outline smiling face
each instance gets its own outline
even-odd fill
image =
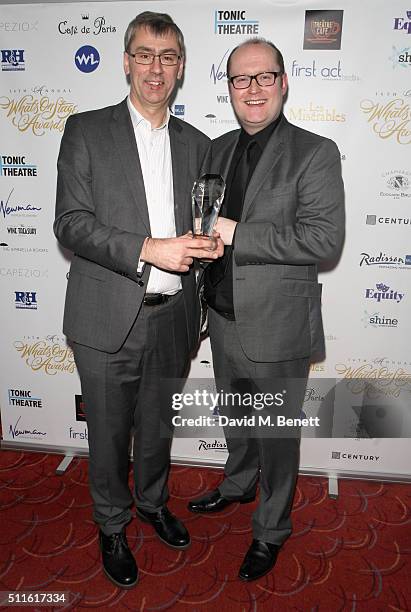
[[[229,87],[231,101],[238,120],[245,131],[250,134],[254,134],[263,129],[278,117],[282,109],[283,101],[288,85],[287,74],[277,77],[274,85],[260,87],[254,78],[247,89],[235,89],[230,82]],[[249,43],[238,48],[230,58],[229,77],[240,75],[254,75],[264,72],[281,71],[275,51],[269,45],[262,43]]]
[[[177,80],[181,78],[183,70],[183,59],[179,60],[176,66],[165,66],[160,63],[159,57],[155,57],[153,63],[149,65],[136,64],[133,57],[124,52],[124,69],[130,80],[130,98],[132,103],[142,116],[151,122],[154,128],[159,126],[165,117],[168,104]],[[129,46],[130,53],[145,51],[156,54],[170,52],[180,56],[181,52],[175,34],[171,32],[158,37],[145,27],[138,27]]]

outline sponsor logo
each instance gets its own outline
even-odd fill
[[[365,99],[360,102],[360,109],[367,119],[373,132],[380,138],[384,140],[391,138],[395,140],[398,144],[406,145],[411,143],[411,112],[410,101],[398,96],[395,94],[381,94],[386,98],[382,100],[369,98]]]
[[[248,18],[246,10],[216,10],[214,13],[214,33],[218,35],[247,35],[256,36],[259,32],[259,21],[257,20]]]
[[[380,458],[380,456],[371,455],[367,455],[355,453],[351,453],[336,451],[332,451],[331,456],[332,459],[337,460],[346,459],[358,461],[373,461],[377,462]]]
[[[217,452],[227,452],[227,446],[226,442],[215,439],[213,442],[209,441],[201,440],[202,439],[198,440],[198,451],[205,451],[214,450]]]
[[[402,226],[411,224],[411,219],[404,217],[384,217],[371,214],[366,214],[366,225],[374,225],[381,224],[386,225],[388,224],[393,225],[397,225]]]
[[[208,113],[208,114],[204,116],[208,119],[210,124],[213,125],[224,125],[238,127],[238,123],[236,119],[234,118],[218,118],[215,114],[211,113]]]
[[[30,132],[37,136],[42,136],[48,132],[63,132],[66,120],[71,115],[77,112],[77,106],[71,102],[67,101],[62,95],[54,96],[55,91],[59,93],[62,90],[48,89],[45,85],[34,86],[29,94],[24,90],[10,90],[10,96],[0,96],[0,108],[5,111],[6,117],[19,132]]]
[[[226,65],[227,59],[230,51],[231,50],[227,49],[221,58],[218,63],[213,63],[211,66],[209,77],[212,81],[214,85],[220,83],[221,81],[226,82],[227,78]]]
[[[2,71],[25,71],[24,49],[0,49],[1,59],[1,67]]]
[[[383,283],[376,283],[376,288],[367,288],[365,291],[365,299],[375,299],[378,303],[384,300],[388,300],[400,303],[405,296],[405,294],[398,291],[395,291],[388,286]]]
[[[305,393],[304,402],[322,401],[326,398],[325,397],[321,391],[317,388],[313,387],[307,387]]]
[[[38,21],[34,22],[0,22],[0,32],[20,32],[18,33],[33,31],[38,31]]]
[[[38,397],[32,397],[32,390],[14,389],[8,389],[8,397],[9,405],[13,407],[26,407],[43,408],[42,399]]]
[[[37,310],[37,292],[29,292],[15,291],[15,305],[16,309],[24,309]]]
[[[85,405],[82,399],[82,395],[75,394],[75,403],[76,421],[82,421],[82,422],[86,421],[85,409]]]
[[[37,166],[32,164],[26,164],[26,156],[4,155],[0,155],[0,176],[15,177],[29,176],[33,177],[37,177]]]
[[[337,50],[341,48],[341,40],[343,20],[343,10],[305,10],[305,24],[303,49],[332,49]]]
[[[407,33],[407,34],[411,34],[411,9],[410,11],[406,11],[406,18],[402,17],[395,17],[394,20],[393,29],[399,31],[403,31]]]
[[[75,364],[72,349],[66,345],[65,338],[61,338],[56,335],[50,335],[42,339],[35,337],[23,337],[23,339],[16,340],[13,344],[14,347],[27,367],[35,372],[41,372],[48,375],[67,374],[73,374],[75,370]]]
[[[13,439],[19,438],[26,439],[38,439],[43,437],[47,435],[46,432],[39,431],[35,428],[31,428],[29,429],[24,426],[21,422],[21,415],[17,420],[14,425],[9,425],[9,433]]]
[[[86,73],[90,73],[96,70],[100,63],[100,57],[99,53],[95,47],[88,45],[84,45],[78,49],[75,55],[74,59],[76,67],[82,72]]]
[[[353,394],[364,394],[365,398],[374,400],[378,397],[399,397],[403,388],[407,385],[411,383],[411,371],[404,369],[404,365],[411,365],[410,363],[403,363],[399,361],[391,361],[383,357],[379,357],[369,360],[365,358],[350,358],[345,362],[340,362],[335,365],[335,370],[339,376],[347,381],[347,386]],[[375,381],[375,385],[370,384],[371,381]]]
[[[311,373],[325,372],[326,370],[326,366],[320,363],[311,363],[309,369]]]
[[[70,439],[84,440],[88,440],[88,432],[87,427],[83,428],[85,429],[81,431],[75,431],[70,425],[69,430],[69,435]]]
[[[48,278],[48,269],[21,268],[16,268],[0,267],[0,277],[17,278],[37,278],[35,279],[44,278]]]
[[[334,107],[326,107],[322,105],[316,105],[311,101],[308,106],[300,107],[293,107],[289,109],[289,117],[291,121],[310,122],[346,122],[346,115],[340,112]]]
[[[12,200],[12,195],[14,191],[14,187],[10,192],[6,200],[0,199],[0,215],[5,219],[10,216],[21,217],[30,217],[35,216],[38,212],[42,210],[41,207],[37,207],[30,203],[23,203],[15,204]]]
[[[376,255],[372,255],[366,252],[362,252],[360,255],[359,267],[371,266],[375,266],[386,269],[392,268],[399,269],[411,269],[411,255],[397,256],[399,255],[389,255],[381,251]]]
[[[12,235],[25,236],[32,236],[37,235],[37,228],[30,226],[18,225],[20,226],[8,226],[7,229],[7,233]]]
[[[397,49],[393,44],[392,50],[392,54],[389,58],[392,64],[394,70],[397,66],[403,68],[411,67],[411,47],[406,47],[401,49]]]
[[[173,115],[182,119],[184,119],[185,113],[185,105],[183,104],[174,104],[174,105],[171,110],[171,111]]]
[[[381,175],[385,183],[385,190],[379,193],[380,197],[389,197],[397,200],[411,197],[411,173],[403,170],[392,170]]]
[[[32,254],[36,255],[37,254],[48,254],[48,248],[22,247],[17,247],[11,246],[4,242],[0,242],[0,246],[4,252],[13,253]]]
[[[117,30],[116,26],[109,24],[106,18],[103,16],[96,17],[93,22],[90,22],[89,14],[85,13],[81,15],[81,20],[74,23],[68,20],[67,19],[59,22],[57,27],[59,34],[71,36],[79,34],[91,34],[96,35],[115,33]]]
[[[342,70],[341,61],[339,60],[336,64],[330,65],[319,64],[318,60],[314,59],[308,64],[300,64],[297,60],[293,60],[291,67],[291,73],[288,75],[297,78],[320,78],[324,80],[341,81],[360,81],[360,76],[352,74],[350,75],[343,74]]]
[[[371,326],[375,328],[380,327],[388,328],[398,327],[398,318],[386,317],[385,315],[381,315],[379,312],[371,313],[364,311],[364,315],[362,319],[365,328]]]

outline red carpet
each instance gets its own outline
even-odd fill
[[[62,591],[70,593],[71,601],[66,610],[96,609],[100,610],[171,611],[209,612],[224,610],[239,612],[269,611],[334,612],[383,611],[404,612],[411,609],[411,540],[410,485],[357,481],[340,481],[340,498],[335,501],[328,498],[326,478],[299,477],[293,512],[294,532],[280,554],[274,572],[254,583],[242,583],[237,578],[238,568],[251,540],[250,516],[255,504],[232,506],[222,513],[203,517],[186,511],[186,502],[218,484],[221,478],[221,470],[174,467],[170,479],[171,500],[168,507],[186,522],[192,537],[192,545],[188,550],[179,552],[169,549],[156,538],[150,526],[136,519],[127,527],[128,541],[135,554],[140,570],[139,584],[131,591],[120,590],[110,583],[102,572],[97,545],[97,530],[91,519],[91,507],[87,484],[87,460],[75,459],[63,477],[54,476],[54,471],[62,457],[50,455],[2,451],[0,455],[0,591]],[[33,607],[18,609],[44,610],[48,608]]]

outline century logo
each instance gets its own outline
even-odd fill
[[[99,53],[95,47],[88,45],[84,45],[78,49],[75,55],[75,64],[78,69],[82,72],[86,73],[90,73],[96,70],[100,63],[100,57]]]
[[[254,36],[259,34],[259,21],[254,19],[248,19],[246,10],[216,10],[214,14],[214,33],[220,35],[249,35]]]

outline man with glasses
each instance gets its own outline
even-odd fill
[[[130,509],[133,499],[128,486],[128,454],[130,434],[133,427],[134,490],[138,517],[151,524],[163,543],[178,549],[189,547],[190,537],[185,527],[167,508],[168,492],[167,486],[171,440],[160,436],[161,378],[183,378],[191,352],[197,345],[199,334],[199,308],[193,264],[194,257],[212,259],[222,254],[222,242],[193,237],[190,191],[194,180],[198,177],[210,140],[190,125],[170,115],[168,104],[184,68],[184,42],[182,32],[167,14],[144,12],[131,21],[125,34],[124,69],[130,83],[130,93],[124,101],[114,106],[73,116],[67,122],[59,153],[55,233],[62,246],[73,252],[65,306],[64,331],[71,341],[81,382],[89,435],[89,478],[105,573],[116,585],[126,588],[136,584],[138,575],[136,563],[127,543],[125,527],[132,517]]]
[[[232,394],[267,391],[279,392],[275,402],[266,394],[265,414],[271,418],[262,424],[255,409],[250,412],[256,419],[255,429],[225,427],[229,455],[225,467],[225,478],[216,490],[188,504],[191,512],[218,512],[235,502],[245,503],[254,500],[258,478],[260,486],[259,503],[253,515],[253,540],[240,568],[239,577],[247,582],[267,574],[275,564],[280,547],[292,531],[290,516],[299,463],[299,420],[293,420],[294,428],[274,427],[277,415],[300,417],[310,358],[325,352],[320,303],[320,286],[317,279],[317,265],[337,258],[342,247],[344,231],[344,198],[339,151],[332,141],[289,124],[281,112],[288,85],[282,54],[272,43],[261,39],[251,39],[235,48],[228,59],[227,70],[231,102],[242,129],[222,136],[212,143],[212,171],[221,173],[226,180],[227,188],[222,211],[216,227],[226,245],[224,257],[208,266],[205,276],[205,294],[209,307],[209,329],[217,387]],[[228,411],[230,417],[241,411],[235,404]]]

